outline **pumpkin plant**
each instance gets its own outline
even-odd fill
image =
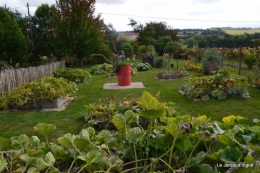
[[[230,97],[249,97],[249,94],[246,87],[248,86],[247,81],[245,77],[234,74],[230,68],[225,68],[220,70],[214,74],[210,76],[200,77],[192,77],[186,78],[185,82],[180,89],[184,96],[185,96],[190,99],[197,99],[205,101],[211,100],[209,99],[213,98],[222,100]]]
[[[74,82],[69,82],[65,79],[61,78],[56,78],[45,76],[43,78],[37,79],[29,83],[25,83],[18,87],[13,89],[9,92],[4,93],[3,97],[0,99],[3,101],[0,105],[0,109],[15,108],[26,108],[34,105],[38,101],[53,101],[59,98],[64,98],[71,94],[75,93],[76,86]]]

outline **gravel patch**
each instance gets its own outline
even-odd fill
[[[131,82],[131,85],[127,86],[119,86],[118,83],[106,83],[103,85],[103,89],[123,89],[138,88],[145,88],[142,82]]]

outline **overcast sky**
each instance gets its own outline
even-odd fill
[[[177,28],[181,29],[186,28],[200,28],[204,29],[214,27],[224,27],[228,26],[233,27],[260,27],[260,0],[96,0],[96,14],[101,14],[106,24],[112,24],[117,31],[129,31],[133,29],[127,25],[130,20],[128,19],[132,18],[138,22],[144,24],[153,21],[159,22],[162,21],[173,28]],[[37,7],[43,3],[55,4],[55,0],[0,0],[0,5],[16,9],[25,15],[27,12],[26,4],[29,3],[31,16],[33,14]]]

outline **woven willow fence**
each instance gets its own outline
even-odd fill
[[[64,61],[60,61],[62,62],[56,62],[45,65],[35,67],[23,68],[18,69],[4,70],[0,72],[0,97],[4,91],[5,92],[9,91],[14,88],[19,86],[24,83],[33,81],[34,80],[40,78],[44,76],[52,76],[52,73],[59,67],[64,67],[65,65]]]

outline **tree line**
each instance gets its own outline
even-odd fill
[[[115,58],[116,50],[124,50],[126,57],[131,57],[145,53],[150,53],[158,55],[163,55],[164,53],[175,54],[179,54],[186,48],[199,47],[197,48],[218,47],[225,47],[229,48],[238,47],[255,47],[260,46],[260,33],[232,36],[219,29],[201,31],[200,34],[191,34],[187,32],[183,36],[178,35],[178,30],[174,29],[165,22],[150,22],[145,24],[139,23],[131,18],[129,24],[138,35],[136,40],[128,40],[123,38],[119,38],[113,25],[106,25],[103,20],[101,15],[94,15],[96,0],[57,0],[54,5],[42,4],[37,8],[34,15],[25,17],[16,10],[14,11],[8,8],[0,8],[0,68],[32,66],[40,65],[49,61],[62,60],[71,61],[79,65],[105,62],[102,57],[96,57],[90,60],[91,54],[101,54],[109,58]]]

